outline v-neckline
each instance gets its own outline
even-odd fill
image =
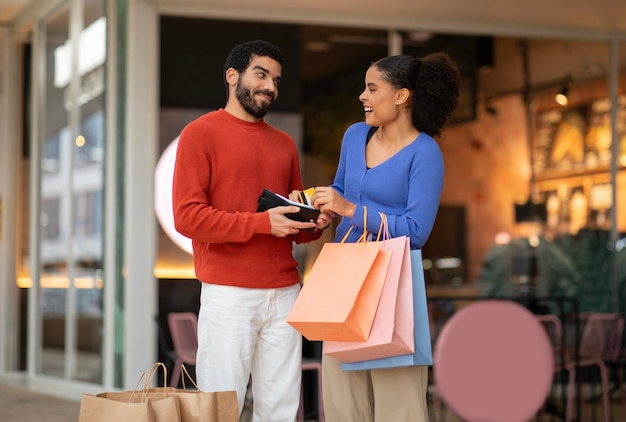
[[[418,140],[421,133],[420,133],[409,143],[405,145],[393,154],[388,157],[384,160],[377,164],[371,167],[367,165],[367,156],[366,149],[369,142],[374,133],[378,128],[376,127],[371,127],[368,131],[363,148],[363,160],[366,170],[371,170],[379,167],[385,164],[391,160]]]

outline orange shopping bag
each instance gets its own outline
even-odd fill
[[[356,243],[328,243],[324,244],[295,303],[286,321],[309,340],[325,340],[362,341],[368,338],[373,322],[391,257],[391,250],[382,248],[382,242],[363,241]]]
[[[344,362],[354,362],[396,356],[414,352],[412,276],[411,270],[410,241],[408,237],[404,236],[383,241],[383,248],[392,250],[391,260],[369,338],[363,342],[324,341],[323,353],[334,357]]]

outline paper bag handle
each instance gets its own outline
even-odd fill
[[[363,205],[364,215],[364,227],[362,235],[359,237],[355,243],[363,243],[367,242],[367,207]],[[345,243],[346,240],[348,236],[351,232],[354,226],[352,224],[342,239],[340,243],[341,244]]]
[[[163,368],[164,381],[164,385],[161,389],[165,390],[165,383],[167,379],[167,368],[164,363],[160,362],[156,362],[153,366],[148,376],[147,377],[147,372],[143,372],[140,376],[136,385],[132,393],[129,398],[128,403],[132,402],[132,399],[135,393],[138,391],[141,381],[144,380],[144,386],[142,392],[142,403],[147,399],[147,393],[155,374],[159,367]]]
[[[388,222],[387,217],[385,213],[380,212],[381,220],[377,234],[376,241],[386,240],[391,238],[388,227]],[[355,243],[365,243],[368,241],[367,220],[367,207],[363,205],[364,213],[364,229],[362,234]],[[340,245],[344,243],[354,227],[352,224],[342,239]]]
[[[186,378],[190,381],[196,389],[196,390],[200,391],[199,387],[190,375],[184,364],[181,364],[181,374],[182,384],[183,390],[187,390],[185,379]]]
[[[140,376],[134,389],[132,393],[129,398],[128,402],[131,403],[134,395],[138,390],[139,388],[139,386],[142,380],[144,380],[144,392],[145,390],[145,382],[144,378],[146,377],[146,372],[143,372]],[[142,397],[142,402],[144,401],[145,397]]]
[[[388,224],[386,214],[381,212],[380,211],[381,221],[376,240],[379,241],[381,240],[381,235],[383,241],[391,238],[388,228]]]
[[[149,389],[153,379],[159,368],[163,368],[163,376],[164,384],[161,388],[165,389],[165,385],[167,378],[167,368],[165,364],[161,362],[158,362],[153,365],[153,367],[145,381],[144,386],[144,391],[147,391]]]

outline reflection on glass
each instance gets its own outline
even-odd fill
[[[79,36],[78,74],[73,74],[73,43],[70,37],[70,7],[60,8],[48,17],[45,22],[46,78],[44,93],[45,109],[43,113],[42,132],[40,215],[40,302],[43,332],[39,361],[41,373],[62,378],[98,383],[102,381],[102,288],[104,204],[104,142],[105,138],[104,69],[106,53],[106,24],[103,0],[87,0],[84,5],[83,28]]]
[[[62,196],[63,189],[63,173],[67,167],[64,150],[64,141],[68,135],[68,115],[64,105],[64,90],[54,86],[53,82],[56,57],[55,50],[69,40],[69,8],[63,7],[48,18],[45,24],[45,34],[46,80],[43,88],[45,105],[42,128],[43,138],[41,194],[40,234],[41,278],[50,277],[59,280],[68,280],[63,244],[64,236],[62,217],[65,205]],[[43,338],[41,344],[40,370],[43,374],[61,377],[65,375],[66,332],[65,321],[68,283],[61,283],[63,287],[51,289],[42,286],[40,300]]]

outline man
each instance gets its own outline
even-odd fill
[[[324,214],[315,222],[300,222],[289,219],[284,214],[298,211],[296,206],[277,207],[257,214],[257,201],[264,188],[285,196],[302,187],[297,148],[291,136],[265,123],[263,117],[277,97],[284,57],[277,46],[258,40],[236,45],[226,59],[224,68],[227,102],[224,108],[205,114],[186,126],[180,135],[173,181],[173,202],[175,225],[180,233],[193,240],[195,274],[202,283],[198,327],[198,346],[196,372],[199,388],[204,391],[236,390],[241,414],[250,374],[254,404],[254,421],[295,421],[299,404],[301,375],[302,336],[285,321],[300,290],[298,264],[292,256],[292,244],[316,240],[328,222]]]

